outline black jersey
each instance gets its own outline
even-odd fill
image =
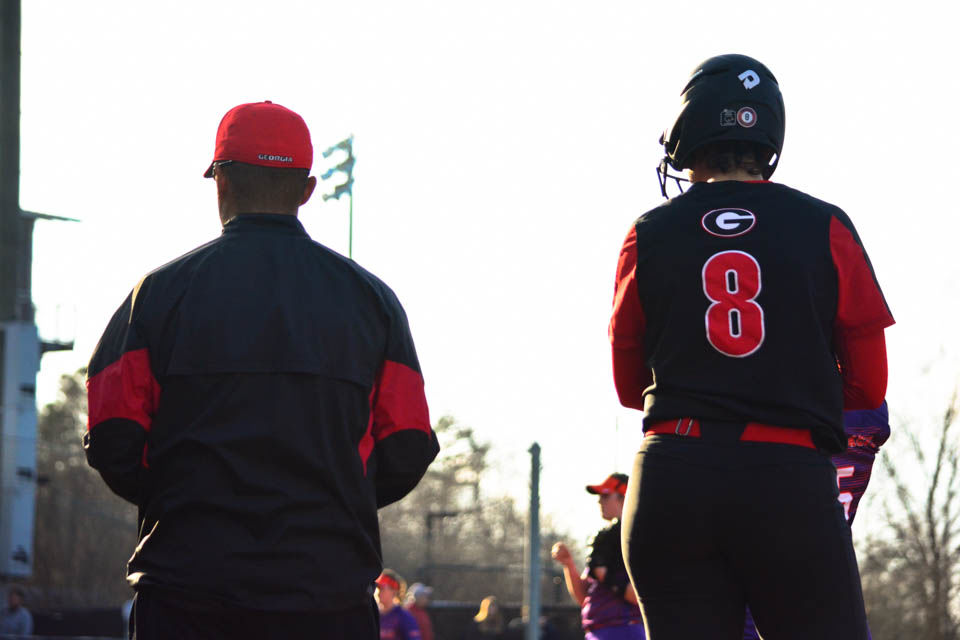
[[[605,567],[607,571],[602,582],[616,594],[622,593],[627,583],[626,570],[621,549],[621,524],[619,519],[597,532],[592,541],[586,561],[586,568],[591,571],[598,567]]]
[[[844,449],[842,383],[836,355],[836,342],[846,336],[868,334],[894,323],[853,224],[841,209],[780,184],[727,181],[695,184],[686,192],[641,216],[629,232],[621,254],[621,267],[635,259],[635,268],[619,272],[610,334],[615,348],[642,347],[646,366],[653,372],[654,384],[645,391],[646,424],[684,417],[718,421],[753,422],[812,429],[817,445],[834,452]]]

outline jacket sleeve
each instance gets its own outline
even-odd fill
[[[370,397],[370,423],[361,445],[361,454],[370,449],[376,465],[373,474],[377,506],[382,507],[397,501],[409,493],[416,486],[439,451],[439,444],[430,424],[428,408],[424,391],[424,383],[406,316],[398,301],[391,294],[388,300],[389,327],[386,354]]]
[[[623,406],[640,410],[644,409],[644,390],[653,383],[652,373],[645,363],[644,342],[646,322],[639,295],[636,278],[637,252],[636,231],[635,227],[630,230],[622,246],[618,262],[612,315],[609,326],[609,338],[611,342],[614,380],[619,399]]]
[[[99,472],[111,490],[123,498],[135,504],[139,502],[142,473],[146,465],[146,441],[159,400],[160,387],[151,367],[150,354],[137,322],[137,297],[141,287],[139,283],[113,316],[94,352],[88,368],[88,426],[83,438],[83,444],[88,464]]]

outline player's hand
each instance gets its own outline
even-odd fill
[[[569,563],[572,559],[570,552],[566,545],[562,542],[556,542],[551,549],[551,557],[557,562],[563,564]]]

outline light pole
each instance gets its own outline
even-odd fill
[[[539,640],[541,605],[540,529],[539,520],[539,497],[540,455],[541,449],[538,443],[534,442],[529,450],[531,457],[530,503],[529,512],[529,529],[527,555],[528,572],[527,577],[528,584],[525,596],[529,618],[526,631],[526,640]]]
[[[339,173],[345,174],[347,178],[345,182],[336,185],[333,192],[322,196],[324,202],[330,199],[338,199],[346,193],[350,198],[349,209],[349,224],[348,257],[352,259],[353,215],[353,198],[352,193],[353,179],[352,172],[355,161],[352,149],[353,137],[352,133],[349,137],[328,148],[322,153],[323,157],[327,158],[338,150],[344,151],[348,154],[345,159],[322,174],[321,179],[325,181],[331,178],[334,174]]]
[[[72,342],[44,341],[39,337],[35,321],[31,287],[33,233],[35,220],[71,220],[62,217],[21,210],[19,199],[20,173],[20,64],[21,0],[0,0],[0,582],[12,577],[29,577],[33,570],[33,537],[36,488],[36,378],[42,353],[46,351],[72,349]]]

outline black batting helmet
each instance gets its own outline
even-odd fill
[[[769,164],[763,171],[763,179],[768,179],[777,167],[783,143],[785,128],[785,111],[782,96],[776,79],[766,66],[751,57],[735,54],[710,57],[695,68],[682,92],[682,107],[674,123],[659,139],[665,150],[665,161],[678,171],[687,168],[693,151],[705,144],[728,141],[744,141],[762,145],[774,151]]]

